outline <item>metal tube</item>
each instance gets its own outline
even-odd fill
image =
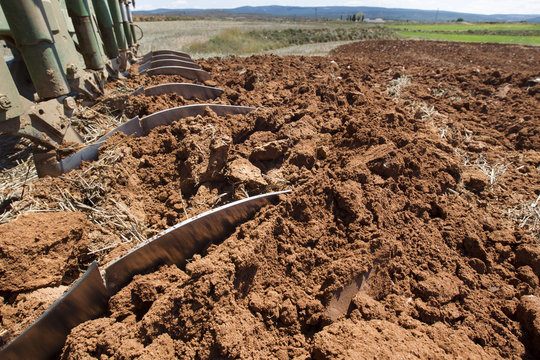
[[[126,6],[127,15],[130,28],[133,40],[133,44],[136,45],[137,45],[137,39],[135,30],[135,26],[133,22],[133,18],[131,9],[131,5],[129,2]]]
[[[104,68],[104,63],[97,39],[93,29],[88,6],[84,0],[67,0],[66,3],[70,17],[72,18],[73,23],[81,51],[87,68],[95,70],[99,70]]]
[[[67,14],[67,10],[62,6],[66,6],[57,0],[42,0],[52,37],[63,69],[65,73],[70,66],[75,65],[82,68],[83,66],[82,59],[79,53],[77,52],[75,44],[69,32],[69,26],[67,20],[71,22]]]
[[[98,23],[104,45],[105,52],[109,59],[117,58],[119,54],[118,50],[118,46],[115,37],[113,27],[113,22],[109,8],[105,0],[93,0],[93,4],[95,9]]]
[[[129,27],[129,22],[127,12],[127,5],[121,0],[119,0],[120,4],[121,14],[123,22],[123,26],[127,42],[130,47],[134,44],[130,26]]]
[[[122,22],[122,19],[120,7],[118,0],[108,0],[109,9],[110,11],[114,26],[114,31],[118,47],[120,51],[126,51],[128,48],[128,46]]]
[[[67,81],[45,17],[45,12],[41,1],[25,0],[2,0],[0,4],[4,12],[17,48],[22,55],[35,88],[40,98],[44,99],[55,98],[67,94],[71,91]]]

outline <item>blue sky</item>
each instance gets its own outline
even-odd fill
[[[224,0],[136,0],[136,10],[146,10],[160,8],[233,8],[248,5],[254,6],[267,5],[300,6],[373,6],[400,8],[405,8],[431,10],[437,10],[435,9],[482,14],[540,14],[540,0],[455,0],[451,1],[433,0],[345,0],[338,1],[302,0]]]

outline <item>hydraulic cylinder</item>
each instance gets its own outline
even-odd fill
[[[97,38],[95,34],[90,16],[90,11],[87,3],[83,0],[67,0],[66,3],[69,15],[72,19],[79,44],[80,50],[83,56],[87,68],[94,70],[100,70],[104,68],[104,62]]]
[[[131,5],[128,3],[126,6],[127,14],[132,36],[134,45],[138,44],[137,43],[137,40],[134,22],[133,21],[133,17],[131,9]]]
[[[108,0],[109,8],[113,22],[114,30],[115,35],[118,47],[120,51],[126,51],[128,48],[126,37],[123,26],[122,17],[120,8],[120,4],[118,0]]]
[[[48,23],[44,16],[45,12],[41,1],[29,0],[1,0],[0,4],[3,10],[17,48],[21,54],[28,70],[33,84],[40,98],[45,99],[55,98],[67,94],[71,91],[66,79],[53,39]]]
[[[127,5],[124,1],[120,0],[120,6],[122,19],[122,23],[127,42],[130,48],[131,47],[132,47],[134,43],[128,18],[127,9]]]
[[[93,0],[93,3],[96,14],[97,20],[104,46],[105,52],[108,58],[111,59],[117,58],[119,54],[118,47],[114,33],[112,16],[108,6],[106,0]]]

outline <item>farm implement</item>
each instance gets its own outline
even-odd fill
[[[13,54],[7,61],[0,61],[0,132],[27,138],[36,144],[34,162],[39,176],[57,176],[80,167],[83,161],[97,161],[100,148],[109,137],[118,132],[134,137],[142,136],[155,127],[169,125],[180,119],[204,114],[209,108],[218,116],[248,113],[256,109],[251,107],[200,103],[176,107],[151,114],[141,118],[135,117],[106,133],[94,142],[87,144],[72,125],[72,118],[77,106],[77,98],[92,102],[106,93],[105,86],[107,81],[124,78],[131,66],[138,65],[138,72],[147,76],[162,75],[175,75],[194,82],[205,82],[212,77],[187,54],[171,50],[154,50],[139,58],[138,53],[140,37],[131,15],[131,0],[2,0],[0,11],[0,37]],[[129,282],[133,276],[166,264],[184,265],[187,259],[230,234],[236,225],[248,219],[262,206],[276,201],[282,192],[255,196],[226,205],[185,221],[161,233],[102,269],[96,263],[92,264],[85,274],[33,324],[0,350],[0,359],[48,359],[59,353],[71,329],[82,322],[95,318],[106,312],[108,299]],[[130,96],[157,96],[165,94],[177,94],[185,99],[205,101],[217,98],[224,92],[220,88],[184,82],[163,84],[134,90]],[[67,146],[81,149],[64,158],[59,155]]]

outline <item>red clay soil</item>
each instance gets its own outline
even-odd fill
[[[317,359],[354,358],[534,358],[540,356],[540,251],[537,227],[526,211],[540,195],[540,120],[539,48],[404,41],[369,41],[341,47],[329,57],[292,57],[258,56],[200,61],[226,93],[219,102],[260,107],[254,113],[221,118],[209,111],[203,116],[186,119],[137,139],[112,137],[100,156],[112,166],[85,165],[64,179],[42,179],[36,182],[30,195],[53,209],[64,192],[82,203],[106,207],[112,199],[145,225],[148,236],[189,217],[235,199],[273,190],[293,188],[278,205],[266,207],[227,238],[196,257],[183,270],[171,265],[137,277],[110,300],[106,316],[83,323],[72,331],[61,354],[62,359],[239,358]],[[51,262],[50,278],[23,289],[24,277],[35,279],[35,268],[10,265],[11,277],[2,265],[0,283],[5,294],[1,326],[17,334],[13,313],[28,292],[60,285],[74,264],[89,262],[78,249],[114,242],[114,224],[89,225],[76,213],[79,223],[59,223],[59,236],[69,239],[71,253],[58,248],[58,256],[34,249],[28,254],[11,250],[8,238],[33,237],[24,218],[0,227],[1,250],[22,261]],[[184,99],[141,98],[123,100],[137,115],[182,103]],[[104,264],[133,247],[134,241],[94,255]],[[81,191],[79,176],[90,182],[99,179],[101,190]],[[127,81],[130,87],[156,80],[137,75]],[[83,236],[95,226],[100,236]],[[54,223],[43,216],[40,221],[54,229]],[[19,311],[33,314],[42,310],[36,307]],[[175,77],[160,77],[161,82],[175,81]]]

